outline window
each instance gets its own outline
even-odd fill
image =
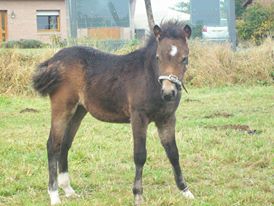
[[[37,30],[42,32],[44,31],[48,32],[49,31],[60,31],[60,12],[58,11],[38,11],[36,12],[37,22]]]

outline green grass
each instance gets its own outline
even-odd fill
[[[145,206],[174,205],[178,206],[185,205],[203,206],[252,205],[273,205],[273,172],[274,96],[274,86],[262,86],[250,87],[236,86],[220,88],[189,89],[191,94],[184,95],[178,110],[176,131],[181,165],[190,188],[196,197],[195,201],[187,201],[181,196],[174,183],[171,167],[159,142],[155,126],[151,123],[148,133],[148,156],[144,171],[143,179]],[[47,194],[47,162],[45,146],[49,130],[50,116],[49,100],[45,98],[33,97],[20,97],[0,95],[0,205],[49,205],[49,198]],[[131,191],[134,174],[134,165],[132,159],[132,140],[130,126],[126,124],[110,124],[99,122],[87,114],[78,132],[69,156],[70,170],[72,185],[81,197],[77,199],[67,200],[61,191],[61,199],[64,205],[133,205],[133,197]],[[252,131],[256,129],[256,134],[250,136],[247,132],[221,127],[225,125],[248,125]],[[225,112],[233,115],[227,118],[220,116],[209,118],[205,117],[220,112]],[[40,111],[37,113],[30,112],[24,113],[19,112],[26,108],[32,108]]]

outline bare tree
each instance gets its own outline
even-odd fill
[[[153,32],[153,29],[155,24],[152,11],[151,2],[150,0],[144,0],[145,2],[147,16],[148,20],[148,24],[151,32]]]
[[[251,0],[246,0],[242,5],[242,7],[246,8],[250,3],[251,5],[253,1]]]

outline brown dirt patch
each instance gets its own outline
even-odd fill
[[[39,111],[35,109],[31,108],[26,108],[22,110],[21,109],[20,113],[38,113]]]
[[[251,135],[258,134],[259,134],[262,132],[257,130],[251,129],[248,125],[244,125],[236,124],[235,125],[229,124],[230,125],[214,126],[208,126],[205,128],[216,129],[214,130],[223,129],[225,130],[230,129],[238,131],[244,132]]]
[[[205,118],[209,118],[207,119],[212,118],[221,117],[228,118],[233,116],[234,115],[226,112],[216,112],[216,113],[209,115],[203,117]]]
[[[201,102],[201,100],[195,99],[186,98],[184,101],[187,102]]]

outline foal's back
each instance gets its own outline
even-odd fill
[[[130,114],[130,101],[134,99],[129,95],[138,92],[135,90],[141,87],[136,84],[144,82],[143,73],[143,55],[141,51],[136,51],[127,55],[116,55],[105,53],[89,47],[69,47],[61,50],[50,59],[40,65],[39,68],[43,77],[47,76],[51,78],[46,87],[39,88],[39,83],[42,79],[39,73],[34,78],[34,87],[43,94],[49,94],[51,99],[52,105],[62,105],[72,107],[71,105],[81,105],[96,118],[103,121],[112,122],[129,122]]]

